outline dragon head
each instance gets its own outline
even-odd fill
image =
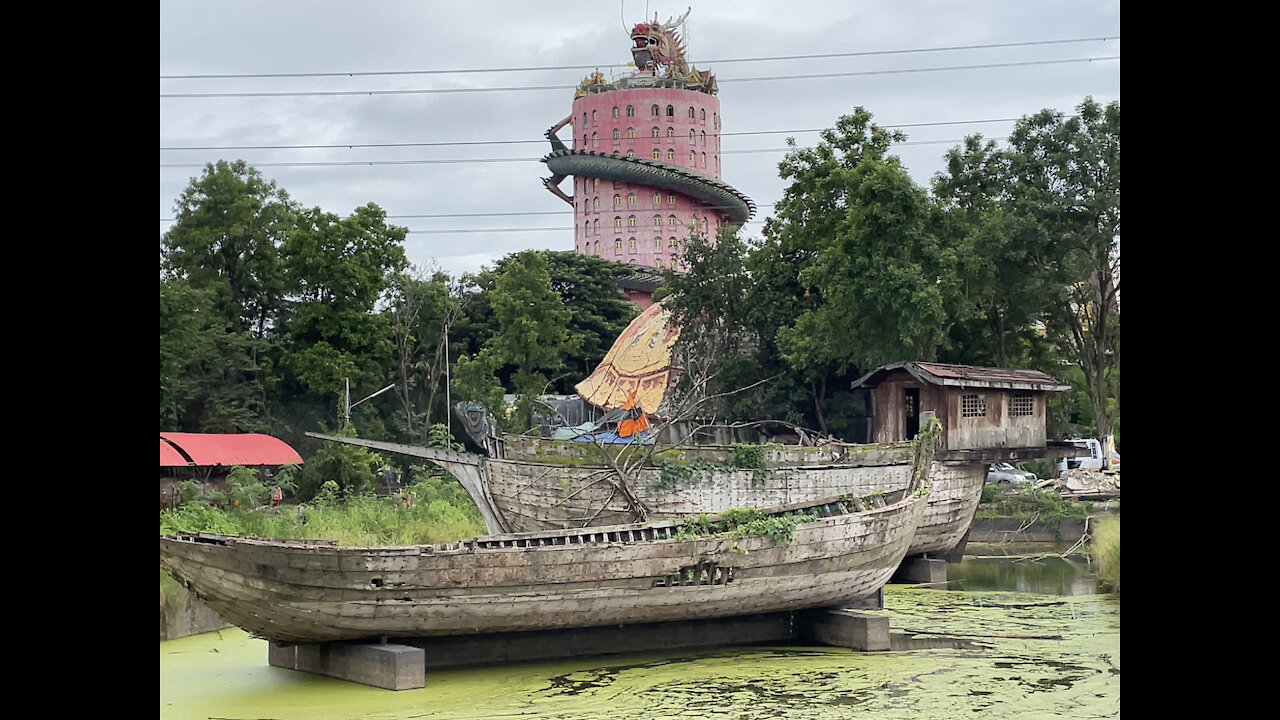
[[[653,22],[637,24],[631,32],[632,50],[635,67],[639,70],[644,70],[651,62],[655,67],[662,67],[683,69],[685,65],[683,44],[676,30],[683,24],[689,13],[688,9],[685,14],[674,20],[669,20],[665,23],[658,22],[656,14]]]

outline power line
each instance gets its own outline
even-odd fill
[[[455,141],[428,142],[308,144],[300,145],[241,145],[219,146],[187,146],[159,147],[161,151],[253,150],[336,149],[418,147],[438,147],[517,144],[544,144],[548,142],[545,138],[533,140]],[[1014,122],[1019,118],[1002,118],[996,119],[894,124],[884,124],[888,128],[928,127],[1006,122]],[[783,134],[796,134],[820,132],[826,128],[806,129],[732,132],[717,134],[720,137]]]
[[[629,67],[629,64],[607,64],[469,69],[433,70],[284,73],[207,74],[171,75],[159,75],[160,80],[246,79],[263,78],[349,77],[432,75],[510,72],[555,71],[564,70],[587,70],[601,68]],[[712,64],[790,60],[802,60],[847,57],[858,57],[948,51],[972,50],[1092,42],[1103,42],[1120,39],[1119,35],[1094,38],[1083,38],[927,48],[854,52],[746,58],[700,60],[701,63]]]
[[[219,93],[160,93],[159,97],[163,99],[198,99],[243,97],[360,96],[376,96],[489,92],[505,92],[576,89],[578,85],[554,85],[549,86],[495,87],[490,88],[476,87],[391,90],[327,91],[259,92]],[[761,77],[719,79],[718,83],[836,78],[964,70],[989,69],[1117,60],[1121,59],[1119,55],[1109,56],[1049,60],[901,69]]]
[[[396,160],[308,161],[286,162],[251,162],[245,163],[256,168],[273,167],[347,167],[370,166],[396,166],[446,164],[540,162],[543,157],[510,157],[506,158],[456,158],[434,159]],[[803,149],[799,147],[785,147],[783,148],[763,148],[720,151],[720,155],[774,153]],[[962,139],[910,141],[894,143],[894,146],[931,145],[944,144],[960,144]],[[203,168],[208,163],[160,163],[159,168],[186,168],[190,169]]]

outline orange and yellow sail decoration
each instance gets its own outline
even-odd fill
[[[678,328],[668,322],[671,314],[659,303],[654,303],[631,322],[618,338],[596,369],[585,379],[575,386],[577,393],[589,403],[607,410],[618,408],[642,411],[636,413],[646,426],[645,414],[656,414],[672,377],[672,348],[679,334]]]

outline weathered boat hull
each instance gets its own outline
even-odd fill
[[[478,505],[490,533],[539,531],[634,522],[634,508],[617,483],[618,473],[608,466],[584,463],[578,453],[600,451],[594,446],[579,443],[548,441],[513,452],[513,444],[507,444],[508,455],[538,454],[543,460],[501,459],[392,443],[311,433],[315,437],[428,459],[454,475]],[[806,463],[764,470],[713,470],[676,481],[664,481],[660,468],[648,466],[631,471],[627,489],[646,509],[650,520],[670,519],[740,507],[762,508],[844,494],[858,496],[876,492],[895,492],[908,486],[913,471],[909,442],[886,445],[845,445],[826,448],[784,448],[770,451],[785,454],[770,461]],[[946,553],[957,546],[972,523],[985,481],[986,463],[931,461],[927,471],[934,487],[926,514],[907,554]],[[728,449],[697,447],[692,462],[707,461]],[[834,452],[839,464],[816,465],[811,463]]]
[[[214,535],[160,536],[161,565],[227,621],[272,641],[321,642],[380,637],[418,637],[595,626],[708,618],[839,605],[869,596],[886,583],[904,557],[926,509],[927,495],[902,493],[907,496],[878,509],[847,513],[838,501],[823,506],[832,515],[796,526],[792,540],[775,545],[768,537],[675,539],[680,522],[633,524],[551,532],[500,535],[452,545],[364,548],[342,547],[329,544],[257,540]]]
[[[782,468],[762,474],[749,470],[708,472],[706,479],[693,479],[672,485],[663,483],[660,469],[643,467],[634,473],[631,489],[648,510],[650,519],[669,519],[739,507],[760,508],[839,495],[861,495],[902,490],[910,482],[911,468],[908,464]],[[596,467],[573,467],[489,459],[485,463],[488,493],[505,528],[518,532],[630,522],[635,518],[629,503],[612,481],[618,476],[609,469]],[[929,471],[934,488],[923,520],[907,554],[942,553],[955,548],[971,524],[979,502],[985,478],[985,465],[933,462]]]

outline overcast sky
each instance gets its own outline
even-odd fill
[[[841,115],[863,105],[880,125],[903,129],[909,140],[895,150],[918,183],[927,187],[947,150],[974,133],[1003,142],[1015,119],[1049,107],[1070,114],[1086,95],[1104,104],[1120,98],[1120,0],[730,0],[543,2],[539,0],[469,0],[465,2],[298,0],[160,0],[160,233],[172,224],[174,200],[209,161],[241,159],[258,169],[302,205],[345,216],[370,201],[385,209],[392,224],[409,228],[405,249],[411,263],[455,273],[476,271],[509,253],[530,248],[573,249],[572,209],[540,184],[550,173],[540,160],[551,149],[542,133],[570,113],[574,87],[596,67],[607,76],[630,72],[629,28],[656,15],[663,22],[692,8],[684,29],[690,62],[717,75],[723,123],[722,179],[748,195],[759,208],[743,233],[756,238],[785,186],[777,171],[789,135],[807,147]]]

